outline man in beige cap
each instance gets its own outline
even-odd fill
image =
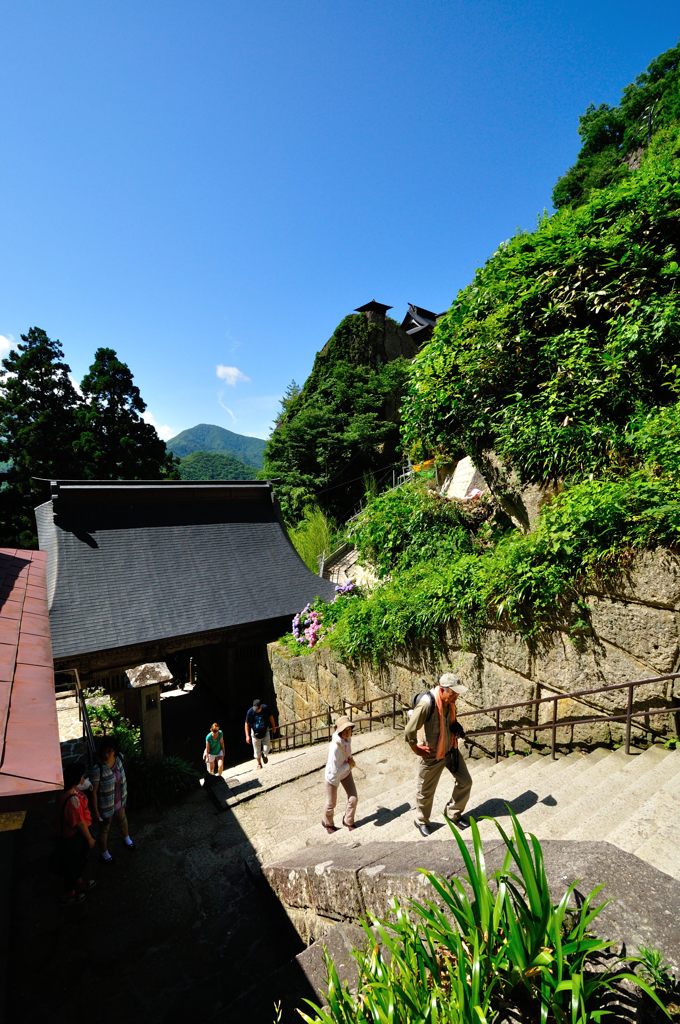
[[[431,689],[418,703],[406,725],[405,740],[419,757],[417,799],[417,817],[414,824],[424,838],[431,834],[430,818],[434,796],[443,769],[447,767],[454,776],[454,789],[444,812],[447,818],[462,827],[468,823],[462,819],[462,813],[468,802],[472,784],[472,780],[458,747],[459,737],[465,734],[456,720],[456,699],[467,691],[467,687],[461,684],[457,676],[451,672],[440,675],[439,684]]]

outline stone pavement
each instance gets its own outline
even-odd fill
[[[170,809],[134,808],[134,792],[128,809],[131,832],[138,846],[132,853],[125,849],[113,826],[111,848],[115,862],[105,866],[92,855],[89,872],[98,884],[81,906],[64,907],[59,904],[59,883],[48,871],[54,808],[46,805],[30,814],[20,835],[14,873],[14,920],[18,923],[9,968],[11,983],[8,1022],[22,1018],[30,1001],[31,1014],[57,1024],[96,1018],[99,1023],[190,1024],[199,1017],[208,1024],[229,1022],[234,999],[253,981],[288,963],[304,946],[259,871],[258,853],[228,803],[259,804],[263,816],[272,793],[295,788],[296,780],[316,791],[316,804],[322,803],[326,744],[309,750],[273,755],[268,766],[258,773],[252,761],[227,772],[227,781],[202,779],[196,790]],[[391,735],[367,734],[356,748],[384,747]],[[261,1024],[271,1024],[270,1005]],[[249,1024],[260,1024],[252,1014]]]
[[[446,856],[454,841],[443,823],[430,839],[420,839],[413,826],[416,763],[402,736],[385,730],[353,738],[359,803],[356,831],[327,836],[320,824],[324,800],[323,774],[327,745],[273,755],[261,772],[253,759],[226,771],[223,779],[208,779],[180,803],[167,809],[135,809],[131,793],[130,824],[138,845],[133,854],[124,849],[117,836],[112,840],[113,865],[91,864],[98,885],[81,907],[62,908],[58,902],[58,883],[47,871],[50,835],[49,809],[30,816],[20,838],[15,893],[18,928],[9,969],[14,980],[9,1020],[19,1019],[30,997],[31,1012],[56,1024],[96,1015],[99,1024],[125,1019],[130,1024],[187,1024],[199,1016],[209,1024],[248,1017],[250,1024],[273,1024],[272,995],[262,986],[303,950],[303,943],[259,870],[262,863],[325,863],[342,856],[355,873],[377,843],[411,848],[425,867]],[[680,753],[654,748],[626,759],[619,750],[567,755],[555,763],[537,754],[500,763],[469,761],[474,783],[470,810],[477,814],[507,815],[506,802],[516,810],[524,827],[544,839],[608,840],[680,879],[680,853],[672,836],[677,818]],[[292,992],[315,995],[298,968]],[[439,815],[449,793],[443,778],[434,805]],[[255,989],[265,997],[258,1011],[247,993]],[[490,821],[481,827],[499,835]]]

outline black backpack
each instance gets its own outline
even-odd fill
[[[268,714],[266,705],[262,705],[258,711],[253,711],[251,726],[251,730],[255,738],[261,739],[265,737],[268,729]]]
[[[411,704],[411,709],[415,710],[418,705],[423,701],[427,701],[429,705],[425,718],[426,722],[431,717],[435,704],[435,699],[430,690],[416,694],[413,698]]]

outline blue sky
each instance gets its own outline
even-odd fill
[[[162,437],[204,421],[265,438],[288,382],[304,383],[317,353],[342,317],[373,297],[392,306],[400,319],[409,301],[442,312],[500,242],[519,228],[532,228],[550,201],[552,185],[576,158],[578,117],[590,102],[618,102],[622,88],[679,37],[680,20],[674,3],[393,0],[269,0],[117,1],[4,0],[1,10],[3,158],[0,162],[2,237],[0,276],[0,352],[35,324],[60,340],[76,380],[83,377],[98,346],[111,346],[128,363]]]

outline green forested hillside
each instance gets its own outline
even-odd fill
[[[498,250],[459,296],[412,367],[404,408],[405,440],[415,454],[455,456],[467,452],[483,467],[487,450],[493,450],[525,480],[538,481],[612,471],[629,460],[627,434],[634,419],[650,408],[677,400],[680,327],[678,244],[680,237],[680,133],[672,126],[652,140],[638,170],[608,188],[593,192],[585,203],[547,217],[535,232],[517,235]]]
[[[260,438],[245,436],[215,425],[199,424],[197,426],[184,430],[166,443],[168,450],[181,459],[195,452],[222,453],[230,455],[246,465],[258,469],[262,468],[264,450],[266,442]]]
[[[196,451],[182,458],[179,464],[179,473],[182,480],[236,480],[255,479],[258,471],[252,466],[247,466],[242,462],[229,454],[218,452],[208,452]]]
[[[521,232],[497,250],[437,325],[432,339],[409,365],[402,415],[402,445],[414,457],[451,461],[468,454],[487,476],[495,493],[475,504],[450,503],[416,485],[374,499],[351,529],[351,538],[382,579],[373,592],[318,611],[330,627],[321,640],[346,658],[382,661],[404,650],[436,648],[454,622],[472,647],[481,628],[493,622],[519,631],[530,643],[557,626],[578,638],[589,631],[588,610],[581,598],[584,582],[595,575],[617,572],[635,548],[680,544],[680,255],[680,131],[676,50],[662,56],[629,88],[609,119],[632,125],[644,90],[654,87],[654,116],[624,170],[597,179],[598,149],[588,132],[575,166],[583,171],[580,192],[575,186],[554,215],[544,217],[535,232]],[[504,498],[529,482],[549,482],[558,495],[543,508],[532,531],[524,534],[506,519]],[[624,130],[616,152],[620,167],[632,144]]]
[[[46,482],[51,479],[154,479],[178,477],[176,462],[152,426],[142,418],[146,407],[129,368],[111,348],[99,348],[79,388],[73,382],[60,340],[50,338],[43,329],[31,327],[0,365],[0,546],[33,548],[37,543],[34,509],[49,493]]]
[[[408,351],[412,342],[393,321],[387,320],[382,324],[373,323],[363,314],[354,314],[344,318],[316,358],[311,375],[301,390],[296,388],[284,399],[276,427],[266,446],[264,472],[268,477],[277,479],[276,493],[287,522],[294,523],[302,518],[305,508],[316,503],[331,517],[341,519],[351,513],[364,494],[367,478],[389,476],[398,457],[399,437],[399,409],[408,363],[404,357],[391,358],[396,351]]]

